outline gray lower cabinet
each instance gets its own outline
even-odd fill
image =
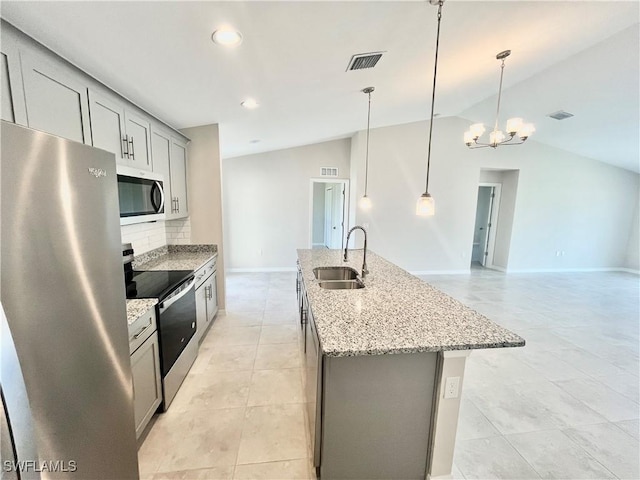
[[[304,389],[313,460],[317,475],[323,480],[338,479],[386,479],[390,478],[425,479],[429,460],[429,440],[437,361],[437,352],[385,355],[369,355],[337,357],[324,355],[303,280],[300,274],[296,282],[304,341],[301,346],[304,363]]]
[[[197,324],[196,335],[200,343],[212,324],[218,311],[217,292],[217,277],[216,258],[211,259],[205,265],[195,272],[196,280],[196,318]]]
[[[156,325],[155,308],[152,308],[136,320],[129,328],[129,337],[131,356],[131,365],[133,381],[134,407],[136,434],[138,439],[162,402],[162,391],[159,348],[159,343]]]
[[[87,86],[39,55],[22,52],[21,57],[23,81],[28,127],[86,144],[91,144],[91,135]]]

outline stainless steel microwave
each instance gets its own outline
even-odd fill
[[[119,203],[120,209],[120,225],[126,225],[137,223],[165,220],[163,176],[155,173],[127,167],[118,166],[117,171]]]

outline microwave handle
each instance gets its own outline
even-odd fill
[[[156,208],[157,212],[162,212],[164,206],[165,200],[163,188],[161,183],[157,181],[154,182],[154,187],[152,187],[159,190],[161,199],[160,200],[160,205],[156,207],[153,201],[153,194],[151,197],[152,205],[153,203],[155,208]]]

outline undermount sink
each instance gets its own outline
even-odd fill
[[[326,289],[357,289],[364,288],[365,285],[359,280],[353,279],[355,280],[340,280],[320,281],[319,284],[320,287]]]
[[[358,272],[352,268],[348,267],[340,266],[333,267],[318,267],[313,270],[315,276],[319,281],[328,280],[332,281],[335,280],[355,280],[358,276]],[[350,287],[341,287],[344,288],[352,288]],[[329,286],[324,288],[330,288]],[[340,288],[339,286],[334,288]],[[360,286],[355,288],[361,288]]]

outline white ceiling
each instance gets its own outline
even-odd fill
[[[372,127],[425,120],[429,113],[437,8],[425,1],[173,2],[15,2],[1,1],[1,16],[156,116],[179,128],[219,122],[223,158],[347,137],[366,127],[366,96],[359,91],[370,84],[376,87],[372,102]],[[441,115],[455,115],[492,124],[500,66],[494,55],[505,48],[513,50],[505,68],[504,118],[516,114],[536,124],[535,140],[639,172],[638,38],[639,6],[637,1],[612,2],[602,1],[448,1],[444,4],[436,109]],[[242,31],[245,41],[235,49],[224,49],[209,41],[212,31],[227,23]],[[386,51],[375,69],[344,72],[353,53]],[[560,123],[544,116],[562,108],[577,115]],[[245,111],[239,103],[250,95],[259,101],[260,109]]]

